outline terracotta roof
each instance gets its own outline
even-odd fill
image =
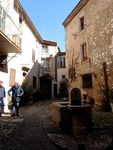
[[[58,51],[57,56],[62,56],[66,55],[66,52],[59,52]]]
[[[57,42],[49,41],[47,40],[43,40],[41,44],[43,44],[53,46],[57,46]]]
[[[80,10],[84,7],[89,0],[80,0],[79,2],[72,11],[67,17],[64,21],[63,24],[64,28],[65,27],[69,24],[67,23],[71,23],[70,22],[73,18],[74,16],[78,14]]]

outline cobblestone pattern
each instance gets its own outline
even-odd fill
[[[38,102],[30,106],[22,107],[20,109],[20,116],[18,117],[9,117],[4,116],[0,118],[0,150],[56,150],[60,149],[71,150],[79,150],[77,145],[85,145],[86,149],[87,150],[105,150],[109,149],[107,147],[113,149],[113,130],[112,126],[113,122],[113,113],[93,112],[93,128],[92,132],[88,133],[87,135],[75,137],[71,134],[67,134],[63,133],[60,129],[55,127],[52,122],[52,101],[46,101]]]

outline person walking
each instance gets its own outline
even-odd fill
[[[23,88],[22,90],[21,86],[18,86],[20,85],[16,82],[8,91],[8,95],[12,97],[12,102],[11,111],[11,115],[14,116],[14,115],[19,116],[19,104],[21,97],[24,93]]]
[[[1,116],[4,110],[4,99],[6,95],[5,89],[2,84],[4,83],[1,81],[0,82],[0,116]]]

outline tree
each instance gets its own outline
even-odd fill
[[[72,83],[73,80],[74,82],[77,77],[77,71],[78,65],[79,53],[78,55],[75,59],[74,56],[74,55],[73,53],[72,60],[72,61],[70,65],[69,64],[68,73],[69,79],[70,79]]]

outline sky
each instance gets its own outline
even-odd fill
[[[63,22],[77,4],[80,1],[78,0],[20,0],[20,2],[24,9],[28,15],[39,33],[44,40],[48,40],[52,41],[57,42],[58,46],[58,48],[59,46],[61,51],[65,51],[65,30],[63,25],[62,24]]]

